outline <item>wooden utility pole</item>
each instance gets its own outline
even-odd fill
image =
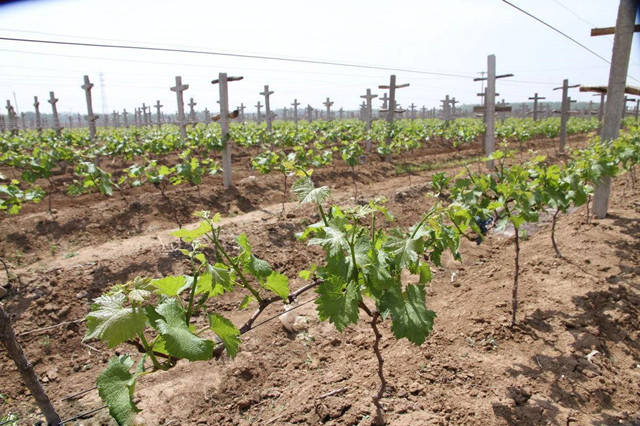
[[[365,100],[364,118],[366,122],[367,133],[368,132],[366,144],[366,152],[370,152],[372,147],[371,139],[370,134],[372,123],[373,116],[372,107],[372,100],[378,96],[377,94],[372,94],[370,89],[368,88],[365,95],[359,96]]]
[[[51,105],[53,118],[53,124],[57,135],[60,135],[62,129],[59,118],[56,104],[58,100],[55,96],[53,91],[50,91],[50,96],[48,101]]]
[[[607,97],[604,115],[604,121],[601,132],[601,140],[606,142],[617,138],[625,105],[624,96],[633,35],[635,28],[635,20],[639,4],[638,0],[620,0],[616,24],[607,93]],[[607,213],[611,182],[611,178],[607,177],[602,179],[600,183],[595,189],[593,207],[594,215],[599,218],[604,218]]]
[[[187,137],[186,128],[186,122],[184,110],[183,92],[189,88],[189,84],[182,84],[181,76],[175,76],[175,86],[170,88],[170,90],[176,92],[177,102],[177,124],[179,125],[181,136],[185,141]]]
[[[89,125],[90,137],[93,141],[96,136],[96,123],[95,123],[98,118],[98,116],[93,113],[91,90],[94,85],[90,81],[88,76],[84,74],[84,83],[81,87],[85,92],[87,107],[87,116],[86,118]]]
[[[538,101],[546,99],[546,97],[539,97],[537,92],[535,92],[533,97],[529,97],[528,99],[533,101],[533,119],[534,121],[538,121],[538,111],[539,113],[538,106]]]
[[[496,91],[496,80],[499,78],[513,77],[513,74],[496,75],[496,55],[490,54],[487,60],[487,77],[474,78],[474,81],[487,81],[487,85],[485,90],[484,103],[484,116],[486,129],[484,137],[484,143],[485,153],[487,156],[493,153],[495,149],[495,117],[496,107],[495,103]],[[494,164],[493,160],[489,160],[486,165],[490,169],[494,169]],[[474,108],[474,112],[478,109]]]
[[[37,404],[49,425],[57,425],[62,422],[46,393],[44,389],[40,383],[32,365],[27,359],[19,343],[18,343],[9,317],[5,311],[1,302],[0,305],[0,341],[5,347],[9,358],[13,360],[20,374],[23,381],[36,401]]]
[[[578,84],[569,86],[568,79],[564,79],[562,86],[554,88],[553,90],[562,90],[561,114],[560,139],[560,151],[562,152],[565,150],[567,133],[567,121],[568,123],[570,104],[568,94],[568,88],[575,88],[581,86]]]
[[[269,90],[269,85],[264,85],[264,91],[259,93],[265,97],[265,109],[266,125],[267,133],[271,133],[272,127],[272,115],[270,105],[270,95],[275,92]],[[272,150],[273,148],[273,142],[272,144]]]
[[[297,126],[298,122],[298,106],[301,104],[296,100],[298,99],[294,99],[294,101],[291,105],[293,106],[293,117],[295,126]]]
[[[228,82],[238,81],[242,79],[242,76],[236,77],[228,77],[226,73],[219,73],[219,79],[212,80],[212,84],[219,84],[220,125],[221,127],[221,137],[224,145],[223,156],[223,184],[225,189],[232,187],[232,150],[231,141],[229,138],[229,123],[230,119],[229,115]]]

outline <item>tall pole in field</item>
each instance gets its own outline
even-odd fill
[[[245,114],[244,112],[246,108],[244,104],[242,102],[238,108],[239,112],[239,116],[240,122],[244,123],[245,121]]]
[[[269,90],[269,86],[265,84],[264,89],[264,91],[259,93],[261,94],[259,95],[263,95],[265,99],[265,115],[266,119],[267,133],[270,133],[272,129],[272,116],[270,106],[270,95],[274,93],[274,92]]]
[[[298,99],[294,99],[294,101],[291,105],[293,106],[293,117],[295,126],[297,126],[298,122],[298,106],[301,104],[296,100]]]
[[[261,121],[261,109],[263,105],[262,105],[259,100],[255,106],[257,110],[257,112],[256,119],[259,124]]]
[[[122,112],[124,127],[127,128],[129,127],[128,116],[129,113],[128,113],[126,109],[127,108],[123,109],[123,114]]]
[[[159,130],[161,127],[161,108],[164,106],[160,104],[160,100],[157,100],[156,105],[155,103],[156,113],[156,123]]]
[[[185,140],[187,138],[185,117],[184,110],[183,92],[189,88],[189,84],[182,84],[181,76],[175,76],[175,86],[170,88],[170,90],[176,92],[177,102],[177,124],[179,125],[181,137]]]
[[[496,80],[499,78],[511,77],[513,74],[496,75],[496,56],[492,54],[487,57],[487,77],[475,78],[474,81],[487,81],[484,98],[484,107],[479,109],[484,111],[485,123],[484,147],[486,156],[492,154],[495,150],[495,117],[496,107],[495,103],[496,91]],[[494,164],[493,160],[488,160],[486,166],[490,169],[494,169]]]
[[[308,105],[306,108],[306,113],[308,122],[311,123],[313,119],[313,109],[308,103]]]
[[[55,129],[57,135],[60,135],[62,129],[59,118],[56,104],[58,100],[55,96],[53,91],[50,91],[50,96],[48,101],[51,105],[53,118],[54,129]]]
[[[335,103],[329,100],[331,99],[328,97],[327,97],[325,102],[323,102],[323,106],[324,104],[326,108],[326,119],[327,121],[331,121],[331,106]]]
[[[627,73],[638,5],[638,0],[620,0],[614,36],[613,50],[612,55],[604,116],[604,121],[601,132],[601,140],[606,142],[617,138],[623,113]],[[611,182],[610,177],[605,177],[595,189],[593,207],[594,215],[599,218],[604,218],[607,213]]]
[[[579,87],[579,84],[575,85],[569,86],[568,79],[564,79],[562,87],[557,87],[552,90],[562,90],[561,116],[560,139],[560,151],[562,152],[565,150],[567,133],[567,124],[569,116],[569,112],[570,106],[568,94],[568,89],[571,88]]]
[[[370,153],[372,146],[370,134],[371,130],[373,114],[372,109],[372,100],[378,96],[377,94],[372,94],[370,89],[368,88],[365,95],[359,96],[364,99],[366,103],[365,110],[365,117],[367,132],[368,132],[366,144],[366,151]]]
[[[38,97],[34,95],[34,102],[35,116],[36,128],[38,132],[42,132],[42,123],[41,116],[39,108],[40,102],[39,104]]]
[[[94,85],[90,82],[89,78],[86,74],[84,77],[84,83],[81,87],[85,92],[86,101],[87,107],[87,118],[89,126],[90,136],[91,140],[95,139],[96,133],[96,124],[95,122],[99,117],[93,113],[92,99],[91,94],[91,90]]]
[[[546,99],[545,97],[539,97],[537,92],[535,92],[533,97],[529,97],[528,99],[533,101],[533,119],[534,121],[538,121],[538,101]]]
[[[391,133],[393,126],[394,117],[396,113],[401,113],[404,111],[396,110],[396,90],[402,88],[408,87],[409,83],[398,85],[396,82],[396,75],[391,75],[389,85],[378,85],[379,89],[389,89],[388,108],[386,119],[388,126],[386,140],[387,144],[391,144]],[[387,156],[387,161],[390,161],[390,156]]]
[[[191,97],[188,105],[190,109],[189,112],[189,119],[192,125],[195,125],[197,121],[196,113],[194,108],[197,104],[192,97]]]
[[[224,145],[223,156],[223,184],[225,189],[229,188],[233,185],[232,180],[232,172],[231,168],[232,164],[232,160],[231,156],[232,152],[231,140],[229,138],[229,123],[230,119],[229,112],[228,87],[228,82],[241,80],[244,77],[228,77],[226,73],[219,73],[219,78],[212,81],[212,84],[219,84],[220,125],[221,127],[221,137]]]

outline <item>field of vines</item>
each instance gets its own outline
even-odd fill
[[[497,151],[486,157],[482,147],[483,123],[478,119],[373,121],[370,132],[361,121],[275,122],[270,134],[264,124],[232,123],[233,189],[222,188],[220,156],[224,146],[217,124],[190,126],[183,141],[178,127],[102,128],[93,142],[85,129],[0,134],[0,255],[6,276],[0,293],[19,340],[65,424],[637,424],[640,420],[640,317],[639,224],[640,202],[635,170],[640,160],[640,125],[628,118],[616,141],[599,141],[596,119],[570,118],[566,151],[558,151],[559,117],[539,120],[509,118],[496,124]],[[0,424],[28,424],[43,419],[10,360],[1,353]],[[594,189],[605,178],[613,178],[612,211],[606,219],[594,219],[589,211]]]

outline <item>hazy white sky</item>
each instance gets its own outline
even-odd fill
[[[387,1],[370,0],[274,1],[48,0],[17,2],[0,7],[0,36],[185,48],[327,60],[468,75],[469,78],[447,78],[397,71],[398,83],[410,83],[410,87],[398,91],[400,105],[437,106],[446,93],[465,103],[477,103],[480,85],[470,79],[486,68],[487,54],[497,54],[497,73],[515,73],[515,78],[498,80],[498,91],[507,102],[520,102],[537,92],[551,101],[560,100],[560,91],[551,91],[568,77],[570,84],[607,84],[609,66],[600,59],[499,0],[447,0]],[[86,112],[82,78],[87,73],[93,83],[94,112],[148,105],[160,100],[168,113],[176,110],[175,94],[169,90],[178,74],[191,87],[185,93],[185,103],[193,96],[199,109],[217,110],[218,88],[209,83],[220,72],[245,76],[243,81],[230,83],[229,92],[231,108],[242,102],[253,110],[265,83],[275,92],[270,100],[274,108],[288,106],[295,99],[318,108],[328,95],[335,102],[334,108],[356,109],[367,87],[379,94],[378,84],[388,84],[390,72],[329,66],[214,56],[48,45],[0,40],[0,103],[16,97],[19,111],[33,111],[33,95],[39,96],[42,112],[49,112],[48,93],[53,89],[59,99],[59,111]],[[610,60],[613,36],[589,37],[590,27],[614,26],[619,0],[511,0],[516,4],[570,35]],[[640,81],[640,35],[635,35],[629,73]],[[586,101],[597,98],[573,90],[571,97]],[[103,72],[104,98],[99,84]],[[640,82],[629,79],[629,83],[640,87]]]

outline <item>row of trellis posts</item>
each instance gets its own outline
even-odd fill
[[[172,123],[179,126],[181,137],[187,138],[186,127],[198,123],[195,100],[190,97],[188,116],[185,110],[184,93],[190,86],[182,82],[181,76],[176,76],[174,86],[169,89],[176,93],[177,113],[172,120],[161,112],[163,106],[158,99],[155,105],[155,121],[150,107],[144,103],[141,108],[135,108],[131,122],[126,108],[122,112],[112,111],[110,124],[108,114],[104,116],[104,126],[120,127],[156,125],[160,127],[165,123]],[[208,125],[212,120],[219,121],[222,128],[222,139],[227,142],[229,123],[233,120],[245,121],[252,118],[259,122],[265,119],[267,132],[271,132],[273,120],[278,116],[272,111],[270,96],[274,93],[266,84],[261,94],[264,98],[264,105],[259,100],[256,105],[256,114],[251,117],[245,116],[246,106],[242,103],[230,114],[227,82],[239,80],[243,77],[230,77],[221,72],[218,78],[211,83],[219,85],[220,114],[214,117],[205,108],[203,122]],[[528,99],[532,101],[533,109],[529,111],[527,105],[521,104],[519,116],[525,117],[531,114],[534,120],[559,113],[561,119],[560,142],[559,148],[562,152],[566,147],[567,119],[573,114],[597,115],[601,122],[605,116],[606,87],[581,87],[580,91],[594,91],[600,99],[598,112],[592,111],[592,101],[587,110],[579,111],[571,110],[570,105],[575,102],[569,95],[569,89],[580,87],[577,83],[571,86],[565,78],[562,85],[553,89],[562,91],[561,110],[553,110],[548,102],[544,110],[538,101],[547,99],[536,94]],[[505,119],[505,113],[514,113],[513,108],[503,101],[497,104],[496,80],[513,76],[513,74],[496,75],[496,55],[488,55],[486,77],[477,78],[473,81],[486,81],[486,87],[477,95],[483,99],[482,104],[473,108],[472,112],[483,117],[486,128],[484,139],[485,152],[489,154],[495,150],[495,118]],[[395,75],[391,75],[389,84],[377,87],[387,91],[378,99],[383,103],[377,115],[391,124],[398,116],[412,118],[429,118],[440,117],[448,123],[457,117],[464,116],[466,112],[456,109],[457,99],[448,95],[441,101],[441,110],[422,108],[419,115],[414,103],[410,104],[409,109],[403,109],[397,101],[396,90],[410,85],[408,84],[397,85]],[[87,112],[85,118],[92,140],[96,136],[98,116],[93,111],[91,91],[94,85],[90,81],[89,76],[85,75],[82,87],[85,93]],[[366,122],[370,130],[374,114],[372,101],[379,96],[367,89],[360,107],[359,119]],[[321,118],[331,120],[336,114],[330,110],[334,103],[328,96],[324,104],[325,114],[309,105],[305,108],[306,120],[310,121]],[[7,124],[0,114],[0,131],[18,132],[18,118],[11,102],[7,99]],[[223,155],[224,187],[231,187],[231,144],[226,144]],[[57,109],[58,100],[52,90],[48,99],[52,112],[53,128],[59,135],[63,128]],[[298,98],[293,100],[290,118],[288,108],[282,108],[282,120],[291,120],[297,125],[300,118]],[[40,112],[37,95],[34,99],[34,127],[39,131],[48,126]],[[626,103],[635,101],[635,117],[637,121],[640,107],[640,100],[623,96],[621,112],[623,117],[627,110]],[[339,108],[337,118],[354,118],[356,113]],[[21,116],[23,130],[27,128],[24,112]],[[73,127],[73,116],[68,115],[69,127]],[[371,150],[371,141],[366,141],[366,149]],[[83,118],[77,113],[78,126]],[[493,168],[493,163],[488,161],[488,167]],[[266,108],[262,115],[262,107]]]

